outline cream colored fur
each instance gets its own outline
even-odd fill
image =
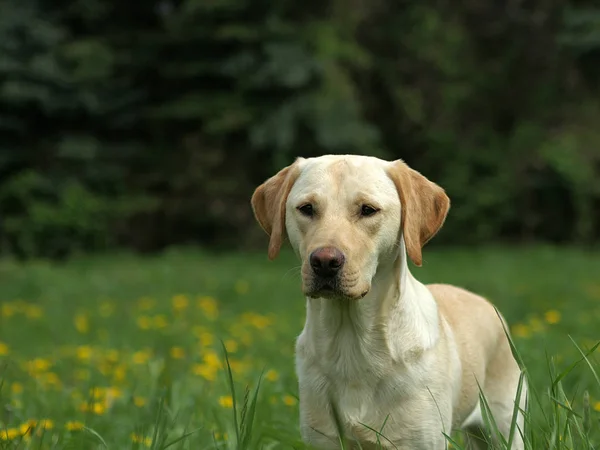
[[[315,158],[300,158],[258,187],[253,195],[252,204],[257,220],[270,236],[269,257],[275,259],[286,235],[302,262],[302,289],[306,296],[306,323],[296,345],[296,369],[299,381],[301,434],[305,442],[318,449],[338,449],[339,442],[332,414],[332,403],[336,406],[351,449],[353,440],[359,442],[363,449],[388,448],[430,450],[447,448],[444,434],[460,428],[475,430],[484,425],[479,398],[481,387],[500,431],[508,438],[520,372],[512,354],[502,321],[491,304],[482,297],[457,287],[442,284],[424,285],[410,274],[408,259],[418,266],[422,263],[422,247],[442,226],[450,206],[449,199],[441,188],[400,161],[390,162],[371,157],[353,155],[327,156]],[[319,291],[309,261],[310,252],[322,246],[336,247],[346,258],[334,291]],[[523,443],[518,430],[512,449],[523,450]],[[364,204],[377,212],[367,216],[360,215]],[[311,205],[313,215],[307,216],[300,208]],[[525,409],[525,388],[518,404]],[[487,448],[473,440],[471,448]],[[517,426],[523,431],[523,418],[520,414]],[[381,431],[377,448],[378,435],[369,428]]]

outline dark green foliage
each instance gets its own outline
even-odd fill
[[[376,1],[267,2],[262,0],[189,0],[134,3],[92,0],[43,2],[6,0],[0,3],[0,239],[4,251],[24,256],[57,256],[120,245],[149,250],[189,242],[244,245],[263,235],[253,223],[248,200],[255,186],[296,157],[331,153],[360,153],[404,160],[446,188],[454,204],[445,229],[436,242],[476,243],[492,239],[538,239],[591,242],[600,236],[600,104],[599,100],[600,12],[591,2],[463,3],[430,0],[418,2]]]

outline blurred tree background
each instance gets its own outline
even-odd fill
[[[277,0],[159,0],[133,3],[113,0],[1,0],[0,13],[0,251],[22,257],[64,257],[77,252],[123,247],[146,252],[186,243],[241,249],[265,238],[253,220],[248,198],[257,184],[297,157],[334,153],[360,153],[402,159],[446,188],[454,206],[437,242],[467,245],[493,241],[547,240],[552,242],[588,244],[600,238],[600,8],[594,1],[524,0],[492,1],[406,0]]]

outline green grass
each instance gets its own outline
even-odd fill
[[[174,250],[148,259],[129,255],[86,257],[60,265],[40,261],[21,264],[4,260],[0,268],[0,448],[109,449],[145,448],[198,449],[226,448],[237,449],[304,449],[298,433],[297,389],[292,349],[304,321],[304,301],[300,292],[298,263],[289,252],[270,263],[264,254],[211,255],[189,250]],[[508,320],[513,332],[515,346],[527,369],[531,393],[526,434],[529,449],[590,449],[600,445],[600,368],[597,350],[582,358],[600,337],[600,258],[593,253],[570,249],[536,247],[519,249],[483,248],[472,250],[425,250],[424,267],[410,269],[420,281],[455,283],[489,297]],[[225,365],[220,339],[228,349],[229,366]],[[453,436],[460,447],[461,436]]]

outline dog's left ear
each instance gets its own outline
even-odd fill
[[[416,266],[422,266],[422,247],[437,233],[444,223],[450,207],[450,200],[443,188],[432,182],[418,172],[412,169],[401,160],[393,161],[392,167],[387,172],[395,184],[401,201],[401,210],[402,230],[408,255]]]
[[[258,222],[270,237],[268,252],[268,257],[272,260],[276,258],[279,253],[285,233],[285,224],[286,202],[293,185],[299,174],[299,170],[298,163],[304,158],[297,158],[295,162],[289,166],[285,167],[258,187],[257,187],[252,196],[251,203],[255,217]]]

